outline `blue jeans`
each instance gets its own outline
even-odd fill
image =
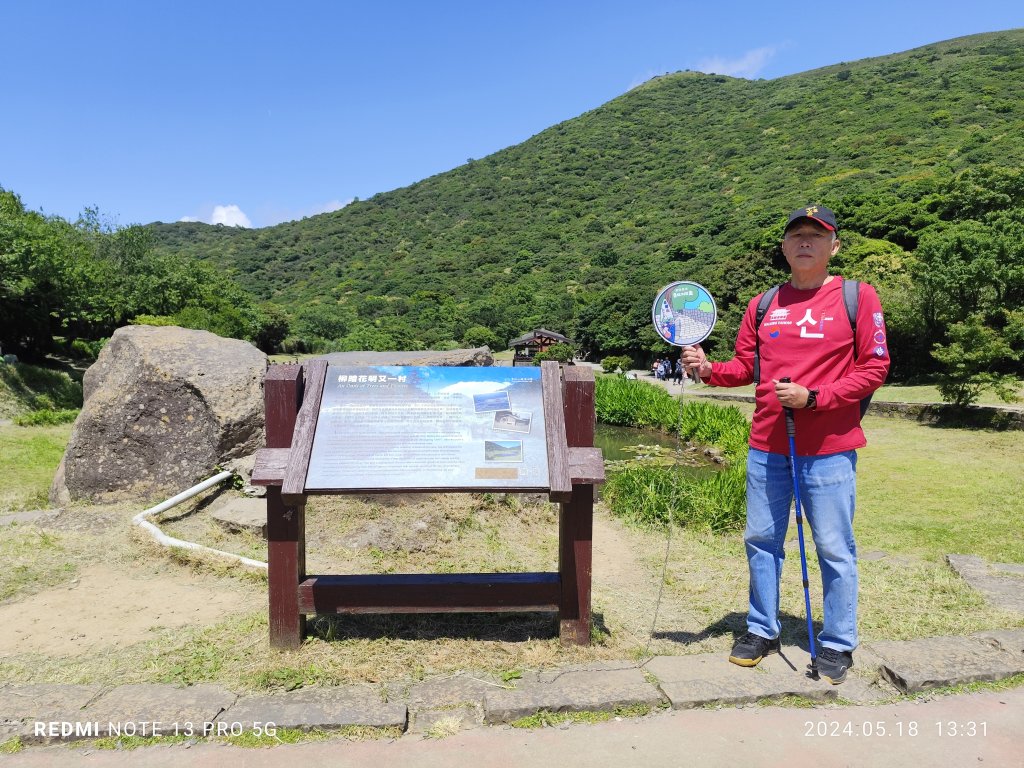
[[[797,457],[799,489],[804,521],[811,529],[821,571],[824,600],[823,631],[818,635],[819,645],[841,651],[851,651],[858,645],[857,628],[858,581],[856,547],[852,527],[855,508],[856,450],[815,457]],[[793,490],[789,455],[768,453],[750,448],[747,462],[747,524],[744,536],[750,575],[748,630],[769,639],[777,638],[782,630],[778,616],[781,573],[785,557],[784,544],[790,519]]]

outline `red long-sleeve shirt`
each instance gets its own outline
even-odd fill
[[[797,290],[788,283],[782,285],[767,310],[757,334],[760,338],[760,382],[756,388],[756,402],[749,445],[763,451],[786,454],[790,452],[782,408],[775,394],[773,381],[788,376],[795,384],[818,389],[816,409],[795,409],[796,451],[801,456],[827,455],[863,447],[867,443],[860,425],[860,400],[884,384],[890,364],[882,306],[872,285],[860,284],[855,344],[842,294],[842,280],[837,277],[815,290]],[[759,296],[748,304],[739,330],[733,360],[713,363],[709,384],[724,387],[743,386],[753,382],[756,308]]]

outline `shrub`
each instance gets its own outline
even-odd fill
[[[623,355],[613,356],[604,357],[601,361],[602,370],[606,373],[614,373],[620,369],[624,372],[632,369],[632,360],[629,356]]]
[[[533,359],[533,365],[540,365],[541,361],[552,360],[562,363],[567,363],[572,361],[575,356],[576,351],[574,346],[569,344],[554,344],[546,350],[537,354]]]
[[[953,324],[949,329],[950,344],[946,345],[935,345],[931,354],[944,367],[938,379],[938,389],[944,401],[961,407],[974,404],[985,390],[992,389],[1004,402],[1015,402],[1017,381],[1010,375],[996,373],[992,370],[1001,364],[1008,365],[1019,358],[1007,339],[997,331],[986,324],[979,313],[969,317],[966,321]]]
[[[93,343],[83,339],[76,339],[71,342],[69,349],[70,354],[75,358],[81,360],[95,360],[99,351],[102,347],[102,342]]]
[[[486,346],[492,350],[500,349],[501,344],[497,335],[487,327],[480,325],[474,325],[467,329],[463,336],[463,344],[470,348],[474,348]]]
[[[26,409],[48,408],[63,409],[81,408],[83,400],[82,385],[74,381],[65,373],[22,363],[11,365],[0,366],[0,391],[7,390],[20,407]]]
[[[158,316],[142,314],[133,318],[129,323],[133,325],[144,325],[162,327],[175,325],[175,321],[173,317],[169,316]]]
[[[646,465],[632,466],[610,475],[601,493],[612,513],[629,523],[643,527],[660,526],[667,524],[670,518],[677,525],[719,532],[741,528],[745,519],[745,467],[737,464],[715,473],[694,478],[673,467]]]
[[[50,426],[68,423],[75,421],[79,413],[79,410],[71,409],[63,409],[59,410],[47,409],[43,409],[30,412],[17,417],[13,420],[17,425],[25,427],[32,426]]]

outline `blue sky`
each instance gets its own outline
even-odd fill
[[[521,142],[548,127],[591,110],[656,75],[687,69],[769,79],[836,63],[892,53],[959,36],[1024,26],[1024,3],[972,1],[810,3],[605,1],[433,2],[284,2],[0,0],[0,42],[5,68],[0,98],[0,186],[18,193],[28,208],[73,219],[90,205],[119,225],[191,219],[259,227],[339,208],[347,202],[406,185]]]

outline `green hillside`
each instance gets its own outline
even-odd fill
[[[895,301],[914,270],[910,254],[928,233],[1023,206],[1016,171],[1024,157],[1024,29],[956,39],[889,56],[836,65],[771,81],[752,81],[687,72],[659,77],[592,111],[544,131],[526,142],[425,180],[321,216],[259,230],[242,230],[191,223],[150,225],[161,250],[200,257],[230,271],[246,289],[293,312],[292,334],[335,340],[335,346],[410,347],[481,341],[500,346],[530,327],[545,326],[573,335],[594,355],[625,351],[640,357],[657,345],[648,327],[649,305],[658,286],[677,278],[703,281],[727,310],[714,339],[727,344],[745,299],[781,277],[775,246],[785,212],[809,201],[823,201],[839,212],[848,248],[837,262],[841,271],[890,282]],[[908,353],[922,354],[918,328],[903,328]],[[944,340],[942,324],[927,328],[928,342]],[[893,307],[915,317],[921,306]]]

